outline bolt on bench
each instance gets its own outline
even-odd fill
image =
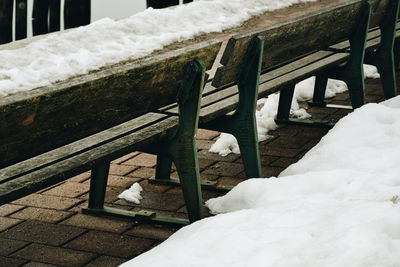
[[[205,70],[211,67],[220,48],[221,42],[217,40],[212,40],[174,51],[108,68],[62,82],[50,86],[8,96],[0,99],[0,118],[1,126],[0,143],[0,204],[6,203],[54,184],[88,170],[92,171],[90,190],[89,207],[83,212],[98,214],[109,214],[129,216],[136,220],[155,221],[168,223],[187,224],[203,217],[203,206],[199,183],[199,171],[195,141],[198,119],[199,101],[204,84]],[[170,157],[174,161],[181,179],[184,196],[189,215],[189,220],[158,216],[154,213],[145,211],[129,212],[104,207],[104,198],[110,161],[136,150],[144,150]],[[158,108],[176,102],[176,97],[179,105],[180,115],[167,115],[156,112]]]

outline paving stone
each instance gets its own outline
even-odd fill
[[[165,240],[173,234],[173,233],[178,229],[173,227],[167,226],[152,225],[146,224],[141,224],[136,226],[132,229],[123,234],[131,235],[137,237],[139,237],[164,241]]]
[[[38,244],[32,244],[17,252],[12,255],[16,257],[37,262],[47,263],[52,264],[64,266],[69,266],[73,267],[77,266],[81,266],[90,261],[96,256],[95,254],[81,251],[58,247],[54,247]]]
[[[204,181],[214,181],[218,179],[219,177],[218,175],[214,175],[202,173],[200,175],[200,180],[202,181],[206,180]]]
[[[270,164],[270,166],[285,168],[286,168],[292,164],[296,163],[299,159],[295,158],[286,158],[282,157]],[[268,169],[268,167],[264,168],[267,169]]]
[[[130,173],[136,169],[138,168],[136,166],[124,165],[115,164],[111,164],[110,167],[109,174],[112,175],[122,176],[126,175]]]
[[[156,165],[157,159],[156,155],[149,154],[145,153],[140,153],[140,154],[122,163],[125,165],[131,165],[143,167],[153,167]]]
[[[208,150],[210,149],[215,142],[216,141],[210,140],[196,140],[196,145],[197,149]]]
[[[1,266],[8,267],[18,267],[22,265],[27,262],[26,260],[13,258],[5,257],[0,256],[0,258]]]
[[[49,264],[45,263],[35,262],[30,262],[22,266],[25,267],[59,267],[60,265]]]
[[[246,179],[234,177],[222,177],[218,179],[218,185],[227,186],[235,186],[240,183],[246,180]]]
[[[115,266],[116,267],[127,261],[127,259],[120,258],[108,256],[100,256],[98,258],[86,265],[84,266],[87,267],[111,267]]]
[[[123,162],[128,160],[138,155],[139,154],[141,153],[139,152],[133,152],[131,153],[126,155],[113,161],[112,162],[112,163],[119,164],[123,163]]]
[[[10,228],[18,224],[23,221],[17,219],[4,217],[0,217],[0,232]]]
[[[0,206],[0,216],[6,216],[11,214],[15,212],[24,208],[24,206],[9,204],[5,204]]]
[[[309,143],[308,141],[303,147],[303,149],[306,149],[307,151],[314,147],[316,145],[320,142],[320,139],[316,138],[312,138],[314,139],[309,139]]]
[[[61,224],[74,226],[78,227],[104,231],[119,233],[121,233],[132,227],[134,224],[133,220],[128,221],[126,220],[106,217],[98,216],[94,216],[83,214],[77,214],[69,218],[61,223]]]
[[[67,180],[68,182],[72,182],[79,183],[89,180],[91,176],[91,173],[90,172],[87,172],[83,173],[79,175],[73,177]]]
[[[275,130],[269,131],[268,134],[274,136],[278,135],[282,136],[283,135],[290,136],[294,136],[298,134],[298,133],[302,130],[297,127],[289,126],[290,125],[285,125],[281,124],[283,125],[278,125],[278,128]]]
[[[105,199],[105,203],[112,203],[118,200],[118,195],[122,193],[126,188],[118,187],[107,186],[106,191]],[[78,197],[82,200],[88,200],[89,198],[89,193],[88,193]]]
[[[197,139],[204,140],[211,140],[220,135],[220,133],[219,132],[205,129],[198,129],[197,134]]]
[[[17,240],[2,238],[0,238],[0,255],[3,256],[7,256],[12,253],[25,246],[30,243],[26,242]]]
[[[81,183],[71,182],[67,182],[62,184],[47,191],[42,194],[47,195],[59,196],[62,197],[75,198],[89,191],[89,185],[85,183]]]
[[[202,170],[217,162],[216,160],[208,159],[199,159],[199,169]]]
[[[18,212],[11,215],[10,217],[25,220],[35,220],[52,223],[56,223],[72,215],[73,214],[72,212],[62,211],[51,209],[47,209],[32,207],[28,207]]]
[[[262,156],[267,155],[267,156],[286,157],[294,157],[304,151],[303,150],[303,149],[280,148],[262,147],[260,147],[260,155]]]
[[[142,194],[143,199],[141,200],[140,204],[135,204],[131,203],[132,206],[142,209],[150,209],[169,211],[175,211],[184,205],[184,201],[182,196],[177,195],[173,194],[164,194],[146,191],[143,191]],[[128,204],[125,200],[121,200],[117,203],[124,205]]]
[[[129,236],[105,232],[95,231],[91,231],[68,243],[65,247],[82,251],[94,252],[103,255],[108,255],[116,257],[125,258],[129,259],[141,253],[145,250],[149,248],[155,242],[149,239],[140,238]]]
[[[200,150],[198,153],[198,158],[201,159],[207,159],[211,160],[229,162],[233,162],[239,158],[240,156],[241,155],[232,153],[224,157],[219,155],[219,154],[209,152],[208,150]]]
[[[155,170],[154,168],[150,168],[142,167],[127,175],[130,177],[139,178],[150,178],[155,176]]]
[[[330,129],[321,128],[311,127],[307,130],[303,131],[300,132],[298,136],[300,137],[313,138],[317,138],[319,139],[323,137],[329,130]]]
[[[279,160],[279,157],[264,155],[259,157],[261,158],[260,159],[261,165],[268,165],[273,162],[277,160],[278,158]],[[239,159],[234,162],[237,163],[243,164],[242,158],[239,158]]]
[[[308,142],[309,138],[302,136],[295,136],[291,137],[285,136],[280,136],[280,137],[276,139],[268,144],[268,147],[273,148],[279,148],[277,149],[284,148],[291,148],[296,149],[301,148],[304,144]]]
[[[279,176],[279,175],[284,169],[285,168],[277,167],[265,166],[267,167],[262,167],[262,174],[263,178],[275,177]]]
[[[166,191],[170,189],[171,187],[172,186],[161,184],[161,183],[159,184],[154,182],[148,182],[150,181],[146,179],[142,181],[141,180],[140,184],[144,191],[148,191],[161,193]]]
[[[226,162],[219,162],[209,167],[205,170],[204,169],[203,173],[221,176],[234,176],[243,171],[243,164],[234,163]]]
[[[109,175],[108,180],[108,186],[116,187],[120,187],[127,188],[131,186],[133,184],[142,180],[141,178],[134,178],[125,176],[121,176]]]
[[[329,114],[330,115],[336,112],[337,111],[333,108],[329,108],[323,107],[312,106],[314,107],[311,107],[306,111],[310,113]]]
[[[13,202],[15,204],[28,206],[35,207],[53,209],[61,210],[65,210],[70,208],[80,203],[83,200],[62,197],[38,194],[32,194],[17,200]]]
[[[1,233],[0,237],[13,239],[31,242],[42,243],[48,245],[58,246],[80,235],[87,230],[65,225],[57,225],[36,221],[26,221],[16,226]]]

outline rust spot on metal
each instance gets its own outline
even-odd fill
[[[35,113],[31,115],[26,118],[22,123],[23,126],[27,126],[33,123],[35,119],[36,114]]]

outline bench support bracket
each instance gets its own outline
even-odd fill
[[[91,185],[88,208],[82,210],[85,213],[134,218],[135,220],[140,221],[185,225],[200,219],[204,217],[204,209],[202,199],[200,184],[200,179],[196,145],[196,136],[200,105],[201,94],[204,87],[205,69],[205,64],[200,60],[195,60],[191,62],[186,70],[185,76],[178,94],[177,99],[180,109],[178,130],[172,139],[167,142],[155,145],[151,152],[158,155],[157,161],[156,178],[162,180],[169,176],[172,162],[176,165],[182,187],[185,201],[188,212],[189,220],[182,219],[163,216],[158,216],[153,212],[142,211],[136,212],[104,207],[104,202],[109,168],[110,162],[103,162],[95,165],[92,169]]]
[[[262,176],[258,140],[255,112],[257,103],[259,80],[263,55],[264,41],[262,37],[256,36],[251,41],[244,57],[237,80],[239,95],[239,100],[237,110],[231,115],[226,115],[221,118],[206,124],[205,128],[229,133],[235,136],[238,142],[247,178],[258,178]]]
[[[317,76],[314,91],[314,95],[313,99],[314,105],[319,104],[324,105],[324,99],[328,78],[330,78],[344,81],[348,87],[351,101],[353,108],[361,107],[364,103],[364,92],[365,88],[364,79],[363,67],[365,51],[366,39],[368,31],[369,19],[371,12],[371,4],[366,1],[364,10],[360,17],[358,26],[353,31],[349,38],[350,42],[350,57],[347,63],[343,66],[336,67],[318,75]]]

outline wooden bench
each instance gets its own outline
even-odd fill
[[[317,75],[336,66],[347,63],[347,68],[351,76],[362,76],[362,64],[371,6],[368,2],[356,0],[319,10],[306,15],[264,28],[257,29],[243,34],[236,35],[229,39],[221,60],[222,67],[218,68],[212,81],[206,84],[201,103],[199,127],[233,134],[238,141],[247,178],[262,177],[256,128],[255,113],[256,100],[279,91],[281,94],[277,119],[282,122],[288,122],[291,103],[295,84],[311,76]],[[342,52],[330,51],[329,47],[349,38],[353,41],[351,52],[346,51]],[[165,170],[164,175],[155,178],[158,182],[169,183],[178,183],[179,181],[169,177],[169,170]],[[363,87],[363,79],[358,79],[356,84],[350,84],[351,91],[356,92]],[[177,114],[177,107],[173,105],[160,110],[168,114]],[[207,185],[220,187],[212,182],[204,182]],[[310,121],[315,126],[320,122]],[[232,111],[234,115],[225,115]]]
[[[400,23],[397,22],[399,7],[399,0],[387,0],[385,1],[378,1],[373,3],[367,38],[365,48],[365,56],[364,63],[373,65],[377,67],[380,74],[385,99],[389,99],[397,94],[397,89],[395,75],[395,67],[399,59],[395,60],[394,45],[395,39],[400,39]],[[327,80],[329,78],[337,78],[341,79],[343,77],[336,77],[335,73],[340,69],[336,65],[334,69],[330,69],[321,75],[317,76],[312,105],[325,106],[324,98]],[[341,53],[351,53],[350,41],[347,40],[329,47],[328,50]],[[357,108],[364,104],[364,95],[362,90],[356,95],[350,93],[353,108]],[[346,77],[347,81],[353,77]]]
[[[187,224],[203,217],[203,206],[199,183],[199,173],[195,142],[198,118],[199,100],[204,84],[205,70],[211,68],[222,42],[213,40],[170,52],[108,68],[42,88],[7,96],[0,100],[0,159],[0,204],[6,203],[54,184],[88,170],[92,172],[91,179],[89,205],[85,213],[124,215],[132,217],[136,220],[143,220]],[[104,207],[104,199],[110,162],[135,150],[146,150],[170,158],[174,161],[180,178],[189,215],[189,220],[177,219],[159,216],[152,212],[128,212]],[[180,110],[180,116],[157,113],[158,108],[176,102],[177,97]]]

